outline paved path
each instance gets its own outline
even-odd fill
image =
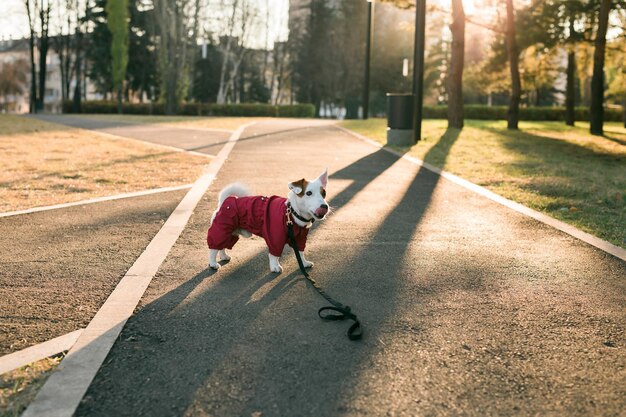
[[[78,409],[77,416],[193,416],[482,415],[617,415],[626,409],[626,363],[624,329],[626,325],[626,264],[569,236],[519,214],[327,125],[299,130],[297,122],[264,122],[247,130],[218,177],[145,294],[136,315],[130,319]],[[286,272],[279,276],[269,273],[266,250],[261,239],[242,240],[233,251],[233,260],[216,273],[207,271],[206,229],[218,190],[231,181],[244,180],[260,193],[284,195],[287,181],[316,175],[328,165],[332,176],[328,190],[335,213],[309,236],[308,258],[316,262],[313,275],[332,295],[353,306],[364,324],[366,335],[360,343],[347,341],[344,324],[320,322],[315,313],[323,301],[302,280],[288,251],[282,262]]]

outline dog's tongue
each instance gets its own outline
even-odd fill
[[[320,207],[315,211],[315,215],[318,217],[322,217],[326,215],[328,211],[328,209]]]

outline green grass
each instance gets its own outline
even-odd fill
[[[505,197],[547,214],[622,247],[626,247],[626,130],[617,123],[606,123],[604,138],[588,134],[588,124],[580,122],[576,127],[570,127],[558,122],[520,122],[520,131],[508,131],[504,121],[466,121],[465,129],[446,129],[447,120],[425,120],[423,126],[423,140],[413,147],[398,149],[491,190]],[[344,121],[343,126],[384,144],[386,140],[386,121],[382,119],[371,119],[366,121]]]

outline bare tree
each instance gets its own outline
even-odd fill
[[[29,111],[34,114],[39,110],[43,110],[44,106],[47,63],[47,55],[49,44],[49,38],[48,34],[51,9],[51,5],[48,0],[24,0],[24,4],[26,9],[29,25],[30,38],[29,41],[29,50],[31,69],[31,82]],[[37,48],[39,55],[39,71],[37,74],[37,67],[35,61],[35,49]]]
[[[159,53],[158,57],[161,79],[161,95],[165,102],[165,113],[174,115],[177,111],[180,101],[185,97],[190,81],[190,70],[193,56],[196,52],[198,27],[198,17],[201,5],[199,0],[154,0],[155,11],[154,15],[159,37]]]
[[[521,97],[521,83],[519,67],[519,55],[516,37],[514,9],[513,0],[506,0],[506,10],[507,14],[506,29],[506,40],[507,50],[510,68],[511,80],[511,91],[508,111],[507,115],[508,121],[507,125],[508,129],[518,129],[519,115],[519,109]]]
[[[24,4],[26,9],[29,25],[30,38],[29,41],[29,50],[31,69],[31,77],[30,100],[29,110],[32,114],[44,109],[45,92],[47,67],[47,54],[49,47],[49,25],[51,10],[51,3],[47,0],[24,0]],[[39,72],[37,72],[37,67],[35,61],[35,49],[38,49]]]
[[[7,62],[1,65],[0,66],[0,95],[3,99],[0,110],[10,111],[8,97],[23,94],[23,91],[27,83],[28,62],[24,59],[20,59],[13,62]]]
[[[38,88],[39,90],[36,104],[37,110],[44,110],[44,106],[46,87],[47,61],[47,54],[49,47],[49,26],[51,10],[51,5],[48,0],[41,0],[40,6],[38,11],[40,30],[40,34],[38,46],[39,54],[39,74]]]
[[[465,15],[462,0],[452,0],[452,16],[453,20],[450,26],[452,37],[450,63],[448,70],[447,82],[448,102],[448,127],[462,128],[464,124],[463,82],[465,35]]]
[[[36,37],[36,10],[37,0],[24,0],[29,24],[29,54],[31,75],[30,80],[29,109],[29,113],[36,113],[37,87],[35,55],[34,56]]]
[[[223,104],[227,102],[229,95],[236,96],[235,84],[246,52],[245,44],[249,35],[249,29],[254,23],[258,16],[256,8],[247,0],[235,0],[230,4],[222,3],[222,7],[226,10],[231,7],[229,16],[226,25],[226,39],[220,41],[220,51],[222,55],[222,65],[220,73],[220,81],[217,98],[217,104]]]

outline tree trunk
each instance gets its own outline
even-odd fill
[[[123,88],[121,84],[118,86],[117,97],[117,106],[118,114],[122,114],[122,106]]]
[[[626,127],[626,92],[625,92],[622,98],[622,111],[623,123],[625,129]]]
[[[448,100],[448,127],[458,128],[462,128],[464,124],[463,86],[464,52],[465,26],[465,17],[462,0],[452,0],[452,11],[453,21],[450,27],[452,35],[451,56],[447,80]]]
[[[566,125],[573,126],[575,125],[575,71],[576,67],[575,56],[575,52],[573,49],[568,52],[567,75],[566,87],[565,114],[565,121]]]
[[[593,73],[591,85],[590,129],[590,133],[596,135],[603,135],[604,97],[604,67],[606,40],[609,14],[612,4],[612,0],[602,0],[601,5],[598,23],[598,29],[595,41],[594,58]]]
[[[519,109],[521,97],[521,84],[519,68],[519,56],[516,37],[513,0],[507,0],[506,6],[507,12],[507,20],[506,43],[510,66],[511,82],[511,92],[507,116],[508,120],[507,129],[518,129],[519,115]]]
[[[74,88],[73,98],[72,103],[72,113],[81,113],[81,103],[82,93],[81,89],[82,85],[81,83],[82,67],[82,31],[78,28],[76,28],[76,47],[75,54],[76,82]]]
[[[44,110],[45,100],[46,75],[47,71],[47,54],[49,46],[48,28],[50,12],[50,4],[44,10],[43,5],[39,12],[39,15],[41,27],[41,35],[39,41],[39,79],[38,84],[39,91],[36,103],[36,108],[39,110]]]
[[[33,18],[31,14],[31,4],[30,0],[25,0],[25,5],[29,22],[30,37],[29,42],[29,54],[31,70],[31,76],[30,85],[31,83],[29,102],[29,113],[36,113],[36,109],[35,102],[36,104],[37,86],[36,72],[34,52],[35,46],[35,28]]]

